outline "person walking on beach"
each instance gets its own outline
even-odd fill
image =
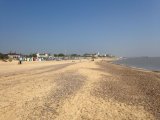
[[[19,61],[18,65],[19,64],[22,64],[22,58],[20,56]]]

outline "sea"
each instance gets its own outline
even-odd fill
[[[149,70],[154,71],[160,71],[160,57],[136,57],[132,58],[123,58],[113,62],[116,64],[120,64],[126,66],[140,68]]]

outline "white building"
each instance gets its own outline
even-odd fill
[[[8,57],[14,59],[18,59],[22,56],[20,54],[14,53],[10,53],[9,52]]]
[[[36,54],[37,56],[38,61],[40,61],[45,60],[49,58],[49,55],[46,53],[42,54],[38,53]]]

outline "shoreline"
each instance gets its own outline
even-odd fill
[[[112,64],[113,64],[125,67],[129,68],[140,71],[149,72],[160,73],[160,70],[155,70],[147,69],[139,67],[127,65],[124,64],[114,63],[114,61],[109,62]]]

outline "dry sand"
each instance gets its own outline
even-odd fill
[[[160,74],[158,73],[143,71],[136,70],[129,68],[112,64],[106,61],[89,61],[85,60],[79,61],[78,60],[74,62],[70,61],[44,62],[27,62],[17,66],[17,62],[8,63],[4,63],[0,62],[0,120],[54,120],[52,119],[61,120],[113,120],[117,119],[122,120],[126,119],[141,120],[156,120],[160,119]]]

